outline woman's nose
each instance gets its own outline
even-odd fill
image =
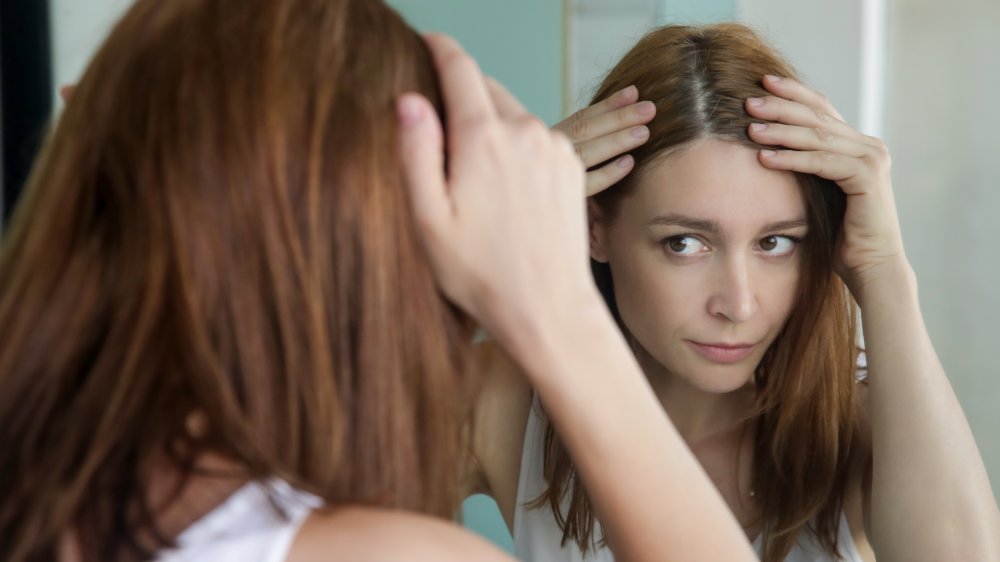
[[[714,286],[708,302],[708,312],[714,316],[721,317],[735,323],[745,322],[752,318],[757,311],[759,306],[750,270],[744,258],[733,257],[720,263],[713,286]]]

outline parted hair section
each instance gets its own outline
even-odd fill
[[[54,560],[60,539],[75,532],[86,560],[144,559],[172,541],[154,523],[161,506],[149,504],[150,476],[163,467],[180,474],[176,492],[197,470],[196,459],[205,452],[235,460],[246,479],[282,478],[332,504],[349,503],[409,509],[451,518],[457,510],[463,433],[477,386],[467,367],[472,330],[469,319],[440,296],[413,223],[397,151],[396,98],[404,92],[420,92],[442,109],[436,73],[424,40],[379,0],[138,0],[117,24],[80,81],[37,162],[0,252],[0,449],[0,560]],[[205,422],[196,433],[187,422],[194,414]]]
[[[782,561],[802,531],[811,532],[831,555],[837,552],[837,536],[848,474],[858,450],[858,422],[854,366],[857,359],[855,306],[845,286],[833,270],[834,250],[846,207],[845,196],[835,184],[814,176],[796,175],[806,201],[809,230],[805,240],[796,305],[781,334],[766,353],[754,376],[757,392],[756,407],[746,422],[753,432],[753,488],[762,531],[763,557],[766,562]],[[770,95],[761,83],[765,75],[797,77],[791,66],[751,28],[741,24],[729,23],[703,26],[666,26],[649,31],[610,71],[593,95],[593,104],[632,84],[638,88],[640,97],[657,105],[648,142],[630,152],[636,161],[634,172],[593,199],[604,215],[613,221],[621,201],[641,181],[645,170],[700,139],[712,138],[763,149],[749,138],[747,129],[754,120],[745,110],[745,99]],[[605,539],[595,536],[595,513],[568,453],[549,423],[546,432],[544,472],[550,487],[533,504],[551,508],[563,533],[563,542],[575,541],[585,552]],[[592,271],[604,298],[626,335],[628,331],[616,309],[612,274],[608,264],[592,261]]]

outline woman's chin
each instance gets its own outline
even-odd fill
[[[730,367],[706,369],[690,376],[685,377],[693,387],[703,392],[713,394],[726,394],[743,389],[753,381],[753,372],[731,366]]]

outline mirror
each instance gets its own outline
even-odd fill
[[[459,39],[487,71],[505,84],[550,126],[585,104],[601,76],[647,28],[666,23],[738,20],[754,26],[795,64],[809,83],[828,96],[847,121],[864,132],[884,139],[892,150],[895,195],[909,258],[918,276],[924,316],[938,352],[973,429],[996,492],[1000,490],[1000,380],[993,352],[1000,310],[1000,256],[994,242],[1000,239],[1000,186],[994,166],[1000,110],[992,95],[1000,89],[1000,69],[992,59],[1000,26],[1000,4],[986,0],[960,0],[950,3],[855,0],[833,3],[811,0],[510,0],[503,2],[456,0],[389,0],[419,29],[447,32]],[[127,0],[91,0],[85,8],[72,0],[50,0],[48,14],[51,38],[51,80],[45,83],[57,107],[56,86],[75,82],[110,25],[128,4]],[[465,523],[508,550],[512,549],[506,527],[489,498],[475,497],[466,502]],[[15,87],[4,66],[4,157],[9,159],[12,140],[7,128],[17,108],[8,105]],[[11,198],[17,187],[7,180],[3,192]],[[10,53],[5,26],[4,55]],[[45,60],[39,58],[38,68],[47,68]]]

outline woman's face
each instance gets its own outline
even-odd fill
[[[616,217],[604,217],[599,210],[593,210],[592,257],[610,265],[619,313],[637,345],[637,355],[649,375],[651,368],[682,379],[705,392],[720,393],[733,391],[747,384],[766,350],[779,334],[794,306],[800,272],[800,241],[807,232],[806,205],[794,174],[766,169],[758,163],[756,150],[733,142],[707,139],[698,141],[647,169],[633,192],[623,199]]]

